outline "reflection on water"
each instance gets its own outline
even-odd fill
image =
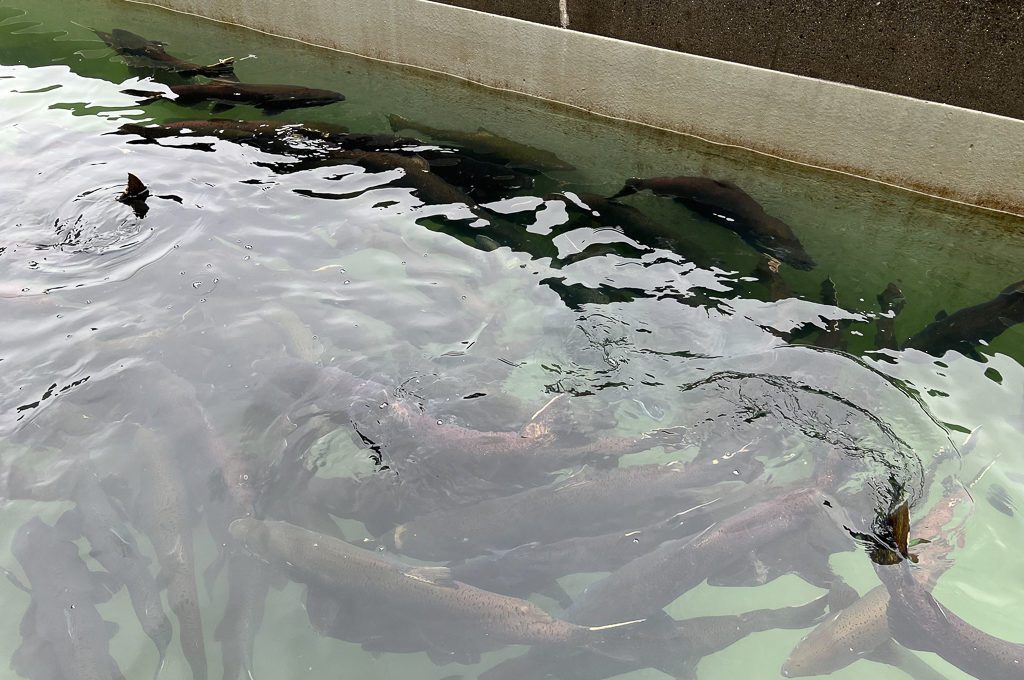
[[[186,677],[335,677],[339,669],[367,678],[836,677],[1020,677],[1020,529],[1024,431],[1023,226],[1017,218],[977,212],[660,133],[626,127],[453,83],[143,8],[72,2],[0,0],[0,261],[5,322],[0,332],[0,419],[5,507],[0,563],[10,570],[0,644],[17,675],[34,679]]]

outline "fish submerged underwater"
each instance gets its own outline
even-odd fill
[[[918,266],[903,238],[861,237],[844,219],[870,221],[793,169],[757,176],[740,161],[629,134],[629,140],[480,92],[468,93],[404,71],[197,22],[191,44],[169,19],[105,31],[69,23],[60,35],[22,29],[46,22],[22,1],[24,16],[0,9],[0,120],[17,160],[0,169],[1,193],[11,202],[0,250],[8,327],[0,332],[0,422],[5,440],[0,476],[10,547],[5,566],[11,674],[31,680],[158,678],[377,677],[594,680],[607,677],[766,678],[841,674],[994,680],[1024,677],[1024,638],[1005,634],[1024,598],[1014,532],[1022,499],[1020,441],[1024,313],[1016,231],[1000,231],[987,258],[963,256],[963,282],[940,290],[932,273],[953,271],[953,259],[938,250]],[[910,234],[982,219],[886,192],[870,208]],[[656,162],[625,162],[640,138]],[[968,484],[961,477],[986,456],[992,461]],[[564,149],[542,143],[554,130],[565,137]],[[536,141],[514,121],[535,120]]]

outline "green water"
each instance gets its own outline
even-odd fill
[[[622,465],[725,454],[749,442],[778,485],[806,476],[829,443],[851,454],[849,488],[870,488],[888,464],[910,484],[915,515],[923,515],[939,493],[914,487],[936,452],[980,426],[977,448],[966,457],[942,462],[938,475],[967,479],[999,457],[976,488],[965,541],[934,592],[946,606],[988,633],[1024,644],[1018,613],[1024,598],[1021,515],[1000,513],[985,497],[995,484],[1024,509],[1024,326],[1012,327],[974,356],[874,351],[877,294],[894,281],[908,301],[894,325],[902,341],[936,317],[989,299],[1024,275],[1024,221],[644,128],[630,126],[432,76],[126,3],[42,0],[0,0],[0,309],[0,423],[5,441],[2,462],[50,475],[87,459],[105,475],[130,477],[137,464],[126,427],[137,421],[174,440],[181,423],[159,409],[161,380],[135,384],[132,369],[158,364],[184,381],[222,439],[265,462],[278,450],[274,432],[253,437],[280,414],[263,404],[261,361],[300,356],[414,395],[439,422],[513,433],[556,393],[570,394],[576,427],[590,435],[636,436],[656,428],[713,422],[715,436],[698,446],[628,455]],[[502,233],[416,212],[421,202],[408,189],[327,167],[286,174],[257,164],[281,160],[254,148],[217,141],[214,152],[141,144],[111,133],[124,123],[210,118],[211,111],[163,102],[143,106],[121,91],[151,73],[131,69],[84,26],[127,29],[166,42],[171,53],[203,64],[233,54],[241,81],[296,84],[342,91],[345,103],[282,113],[281,121],[338,123],[355,132],[390,133],[389,113],[445,130],[487,130],[555,153],[577,170],[541,172],[519,197],[536,197],[503,228],[532,233],[533,255],[499,239]],[[650,193],[625,202],[674,227],[695,250],[598,257],[560,266],[548,253],[564,258],[593,243],[625,241],[617,231],[585,225],[563,234],[556,206],[537,207],[551,191],[613,195],[629,176],[700,175],[732,180],[793,230],[819,265],[811,271],[780,268],[790,292],[779,300],[751,279],[760,255],[733,233]],[[483,653],[479,664],[437,666],[424,654],[373,654],[313,631],[302,603],[304,586],[281,579],[268,597],[254,655],[255,677],[469,678],[526,649],[514,646]],[[677,619],[802,604],[822,593],[792,573],[756,588],[697,586],[666,608]],[[805,629],[758,632],[700,661],[699,678],[774,678]],[[219,553],[205,520],[213,493],[202,481],[191,487],[197,571],[210,677],[221,677],[221,648],[213,634],[228,596],[224,575],[207,591],[200,575]],[[109,647],[125,678],[151,678],[157,657],[122,590],[98,609],[120,627]],[[380,474],[345,422],[312,445],[326,478]],[[21,573],[7,546],[22,523],[36,515],[53,524],[71,502],[6,500],[0,534],[0,565]],[[0,657],[9,659],[21,642],[19,626],[30,596],[6,584],[0,588]],[[831,555],[831,566],[862,594],[879,583],[863,551],[851,548]],[[154,193],[144,220],[114,201],[128,171],[140,175]],[[845,319],[842,353],[814,349],[821,315]],[[908,677],[891,666],[862,659],[829,678]],[[190,676],[176,636],[161,678]],[[375,538],[356,520],[338,517],[349,541]],[[573,596],[599,574],[572,574],[559,582]],[[970,677],[931,653],[920,654],[947,678]],[[821,305],[820,283],[828,276],[836,285],[839,307]],[[407,442],[384,427],[385,455],[398,458]],[[558,296],[553,279],[606,293]],[[846,508],[858,520],[871,512],[867,492]],[[240,106],[217,117],[259,120],[259,110]],[[475,228],[505,247],[480,249]],[[558,616],[557,603],[537,594],[531,599]],[[310,191],[345,195],[340,201],[307,197]],[[648,668],[621,677],[665,677]],[[78,540],[90,568],[100,568]]]

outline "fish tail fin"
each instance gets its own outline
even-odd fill
[[[220,60],[213,64],[205,66],[197,72],[198,74],[212,78],[223,78],[236,80],[236,76],[234,72],[235,57],[229,57]]]
[[[138,103],[141,105],[146,105],[164,98],[163,92],[133,89],[121,90],[122,93],[130,96],[143,97],[143,100]]]
[[[392,131],[396,132],[402,129],[414,129],[411,124],[411,121],[396,114],[388,114],[387,119]]]
[[[642,180],[639,178],[628,178],[626,181],[622,189],[618,192],[610,197],[609,200],[614,200],[637,193],[642,190],[641,184]]]

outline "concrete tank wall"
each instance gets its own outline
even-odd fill
[[[428,69],[485,85],[565,104],[605,116],[641,123],[721,143],[741,146],[789,160],[840,171],[971,204],[1024,214],[1024,120],[1016,119],[584,33],[423,0],[305,0],[298,4],[265,0],[151,0],[153,4],[371,58]],[[498,0],[458,0],[484,5]]]
[[[1024,119],[1024,2],[1001,0],[974,1],[958,0],[440,0],[450,4],[553,25],[561,24],[560,3],[570,29],[771,69],[818,78]]]

